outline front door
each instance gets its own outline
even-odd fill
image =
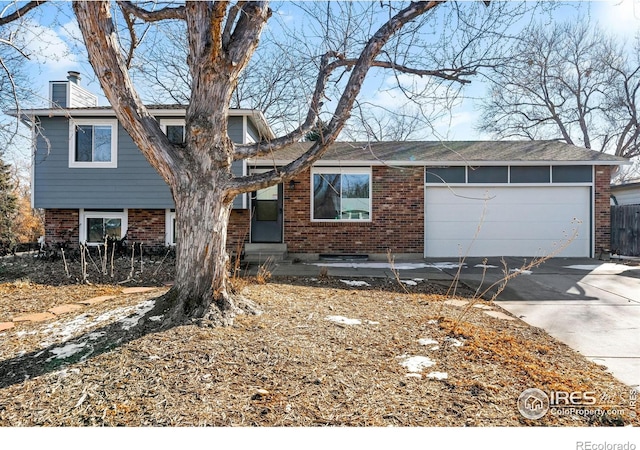
[[[251,243],[283,243],[283,184],[278,184],[252,193],[251,202],[252,213],[251,220]]]

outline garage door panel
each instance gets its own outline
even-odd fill
[[[583,224],[573,224],[568,221],[548,222],[543,223],[530,221],[513,221],[506,224],[502,221],[497,222],[486,220],[482,222],[466,222],[462,223],[454,221],[443,221],[439,223],[442,227],[438,234],[439,239],[454,239],[464,237],[471,237],[478,233],[478,239],[495,239],[498,235],[500,240],[530,240],[535,239],[539,240],[564,241],[568,237],[573,235],[576,229],[579,236],[583,236],[588,237],[589,231],[588,227],[583,227]]]
[[[474,242],[470,240],[441,240],[433,243],[430,250],[433,252],[433,257],[453,257],[466,255],[468,250],[468,256],[489,257],[511,256],[534,257],[541,257],[554,253],[559,247],[558,242],[548,241],[541,241],[531,242],[519,240],[482,240]],[[583,240],[571,241],[571,244],[562,250],[561,255],[567,257],[583,257],[583,247],[589,243]]]
[[[459,256],[459,246],[466,248],[473,242],[471,256],[541,256],[556,250],[559,245],[565,245],[568,238],[578,229],[578,235],[562,253],[563,256],[590,256],[590,187],[581,186],[509,187],[485,188],[473,187],[455,188],[455,196],[449,189],[440,187],[427,187],[425,195],[425,256]],[[488,195],[493,198],[485,202],[471,198],[481,198]],[[477,239],[473,241],[473,237],[478,231],[478,225],[480,229]]]

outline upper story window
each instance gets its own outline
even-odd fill
[[[113,168],[117,167],[117,121],[106,119],[75,119],[70,121],[70,132],[69,167],[74,168]]]
[[[179,145],[184,143],[185,139],[185,120],[181,119],[161,119],[160,124],[163,131],[167,136],[171,143]]]
[[[312,219],[322,221],[333,221],[337,220],[348,221],[371,221],[371,173],[370,169],[351,168],[347,169],[325,168],[313,169],[312,176],[312,184],[313,188],[312,199]]]

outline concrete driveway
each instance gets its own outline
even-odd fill
[[[640,267],[629,266],[615,261],[610,262],[581,258],[553,258],[538,267],[520,273],[510,280],[497,298],[498,305],[530,324],[543,329],[552,336],[568,345],[596,363],[606,366],[613,375],[629,386],[640,386]],[[387,262],[365,261],[361,262],[345,261],[341,262],[321,262],[302,264],[279,264],[273,271],[274,275],[318,276],[320,264],[326,266],[331,277],[394,277]],[[505,266],[500,258],[491,258],[485,261],[478,258],[467,258],[460,272],[460,281],[474,289],[480,288],[480,292],[505,275],[518,271],[528,261],[511,257],[504,259]],[[458,269],[457,259],[435,259],[404,262],[398,260],[394,265],[403,278],[421,278],[451,283]]]
[[[554,258],[539,267],[523,272],[509,281],[497,300],[500,306],[531,325],[541,328],[596,363],[606,366],[614,376],[629,386],[640,386],[640,267],[627,266],[615,261],[607,262],[592,259]],[[468,259],[461,273],[461,280],[471,287],[477,288],[484,276],[484,287],[503,276],[503,265],[499,259],[491,259],[485,264],[481,261]],[[524,262],[522,258],[505,258],[508,273],[521,268]],[[453,271],[446,269],[447,273],[453,275]]]

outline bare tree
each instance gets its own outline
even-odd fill
[[[602,30],[585,20],[575,22],[538,26],[524,33],[519,44],[514,46],[506,63],[495,67],[491,76],[490,92],[482,106],[482,119],[479,129],[502,138],[558,139],[568,143],[613,153],[619,156],[632,157],[640,154],[640,126],[636,109],[640,103],[640,53],[637,41],[633,52],[628,52]]]
[[[226,242],[228,222],[234,196],[281,183],[311,166],[337,138],[347,122],[369,70],[390,70],[399,79],[401,73],[451,84],[466,83],[481,65],[487,63],[504,38],[503,32],[531,9],[528,4],[495,3],[454,3],[430,1],[402,4],[391,2],[355,4],[348,3],[313,5],[326,11],[322,26],[306,28],[318,32],[306,45],[313,50],[306,66],[315,68],[314,80],[304,97],[305,108],[299,123],[287,133],[275,139],[247,145],[233,144],[227,133],[227,114],[243,74],[255,56],[262,33],[272,14],[267,2],[188,1],[183,5],[145,9],[149,5],[120,1],[116,3],[125,19],[123,28],[118,26],[114,4],[104,1],[74,1],[73,9],[83,35],[89,59],[103,90],[120,122],[142,153],[170,187],[176,207],[177,268],[174,286],[150,314],[163,314],[163,327],[178,323],[188,318],[207,318],[219,323],[229,323],[238,309],[227,289],[228,276]],[[186,139],[183,145],[172,145],[142,101],[131,74],[137,60],[132,55],[143,47],[137,24],[161,26],[169,22],[183,22],[188,52],[184,63],[188,69],[188,103],[186,111]],[[232,175],[231,165],[234,160],[270,155],[299,141],[316,128],[320,120],[324,123],[323,132],[304,155],[286,165],[264,173],[239,177]],[[406,97],[416,99],[421,95],[421,88],[413,92],[405,90]],[[305,78],[294,74],[296,81]]]

